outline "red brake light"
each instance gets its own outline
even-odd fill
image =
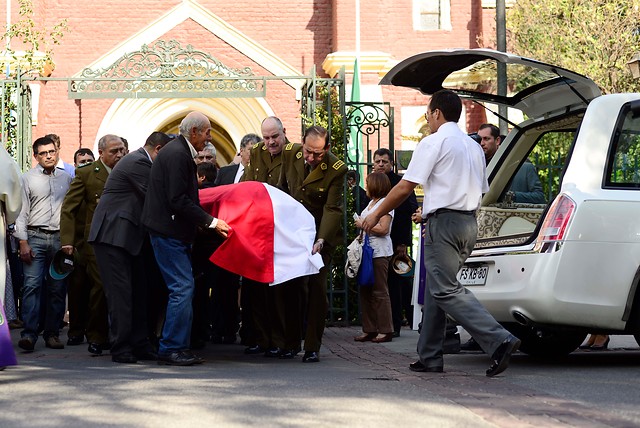
[[[576,205],[574,201],[565,195],[561,195],[556,198],[546,216],[538,236],[535,248],[540,249],[544,243],[557,242],[563,240],[568,226],[575,210]]]

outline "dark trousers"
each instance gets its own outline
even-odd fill
[[[304,284],[307,279],[303,277],[290,280],[284,283],[271,286],[268,291],[271,296],[272,308],[270,312],[272,331],[272,339],[273,345],[282,349],[299,351],[300,349],[302,334],[302,295]]]
[[[321,254],[323,259],[324,265],[320,270],[318,274],[308,276],[306,310],[306,329],[304,345],[304,350],[318,352],[321,346],[326,320],[328,308],[327,291],[327,286],[328,268],[331,258],[332,249],[326,246]]]
[[[145,352],[151,349],[147,334],[147,282],[142,255],[133,256],[122,248],[95,243],[93,246],[101,276],[109,310],[110,320],[110,334],[112,342],[111,354],[115,355],[126,353]]]
[[[99,272],[95,256],[92,247],[86,246],[85,256],[87,264],[87,273],[90,278],[89,287],[89,304],[87,325],[86,332],[87,340],[92,343],[105,344],[108,342],[108,315],[107,304],[102,282]]]
[[[73,271],[68,278],[68,300],[69,322],[68,337],[84,337],[86,332],[89,314],[89,292],[91,288],[90,283],[91,279],[87,273],[87,267],[84,260],[76,260]]]
[[[403,310],[409,325],[412,325],[413,317],[413,308],[411,304],[413,281],[413,277],[405,277],[398,275],[393,269],[393,267],[390,263],[388,271],[388,286],[391,303],[393,326],[393,330],[396,332],[400,332],[403,320]]]
[[[268,284],[260,283],[243,277],[242,291],[244,298],[248,300],[250,311],[247,315],[243,307],[243,321],[246,315],[251,318],[250,324],[252,325],[253,331],[247,338],[249,345],[258,345],[265,349],[272,347],[271,326],[271,320],[269,315],[270,307],[268,299]]]
[[[213,334],[215,336],[227,339],[230,338],[235,338],[238,328],[239,307],[238,300],[239,283],[240,279],[239,275],[233,273],[221,268],[214,266],[214,272],[215,279],[212,285],[212,296],[210,310]]]

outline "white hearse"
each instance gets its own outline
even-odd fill
[[[522,339],[521,350],[532,355],[548,357],[565,355],[576,349],[588,333],[633,334],[640,344],[640,187],[640,93],[602,95],[596,84],[586,77],[562,68],[510,54],[485,49],[426,51],[402,61],[383,78],[380,83],[414,88],[428,95],[443,88],[455,91],[464,99],[471,99],[489,105],[504,105],[521,111],[525,119],[520,123],[512,123],[512,129],[488,165],[490,191],[484,195],[477,217],[479,229],[476,247],[458,275],[461,282],[471,290],[496,319]],[[509,191],[518,170],[530,160],[536,166],[547,199],[545,204],[518,203],[511,200]],[[506,87],[498,88],[498,69],[506,69]]]

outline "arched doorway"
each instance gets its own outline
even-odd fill
[[[218,153],[218,166],[224,166],[231,162],[237,152],[241,138],[248,133],[259,133],[261,121],[274,113],[263,98],[201,98],[193,99],[169,98],[165,99],[116,99],[105,115],[99,128],[97,135],[104,135],[110,133],[123,136],[128,140],[131,151],[141,147],[149,134],[155,131],[177,134],[180,121],[191,111],[197,110],[208,116],[212,123],[212,139]]]

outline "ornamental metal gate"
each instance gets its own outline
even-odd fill
[[[2,143],[9,153],[17,162],[22,171],[30,167],[32,158],[31,153],[31,132],[32,126],[31,91],[28,84],[20,78],[20,70],[18,69],[16,74],[17,78],[0,80],[1,106],[2,117],[1,132]]]

